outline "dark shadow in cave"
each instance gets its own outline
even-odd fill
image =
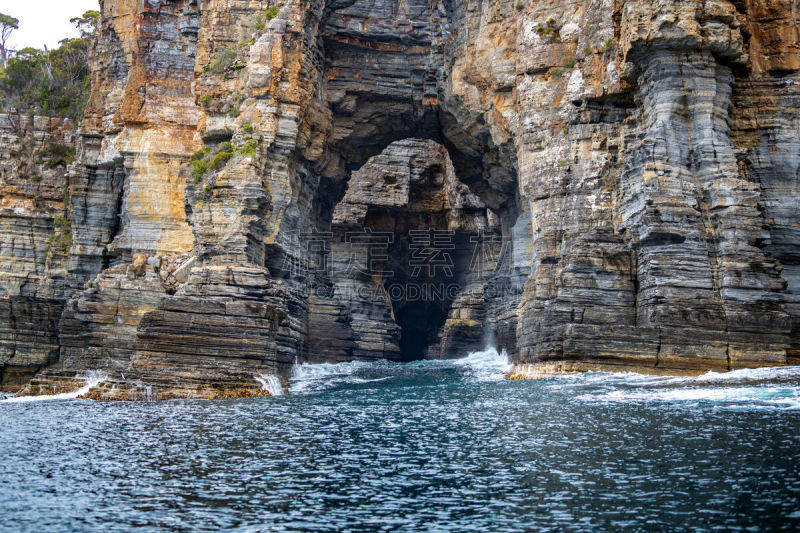
[[[387,267],[394,275],[385,280],[385,288],[390,297],[396,323],[401,329],[400,347],[401,361],[406,362],[441,357],[439,334],[447,319],[455,298],[465,287],[473,256],[469,234],[453,234],[452,239],[452,249],[447,251],[447,260],[437,265],[425,265],[419,270],[415,269],[412,259],[415,253],[410,250],[408,235],[399,233],[390,254],[391,258]],[[445,231],[443,226],[433,230]],[[408,229],[421,229],[412,226]]]
[[[368,15],[375,21],[392,21],[398,15],[386,13],[383,4],[364,2],[355,8],[352,1],[328,3],[320,23],[321,58],[325,66],[325,84],[334,135],[328,143],[332,163],[322,170],[313,205],[315,209],[313,223],[317,231],[330,232],[333,212],[344,196],[352,174],[393,142],[408,138],[433,140],[446,147],[457,177],[489,207],[500,220],[503,236],[508,237],[519,213],[516,155],[512,144],[496,145],[484,118],[462,109],[445,109],[440,80],[449,66],[443,49],[430,36],[461,23],[460,12],[451,1],[446,2],[447,21],[441,20],[438,15],[427,20],[430,27],[413,27],[398,40],[393,23],[384,25],[376,22],[363,31],[354,29],[349,23],[351,17]],[[438,335],[459,292],[445,289],[454,283],[463,285],[472,257],[470,235],[454,236],[457,242],[451,279],[444,279],[441,273],[415,275],[408,267],[409,247],[400,236],[412,229],[447,230],[446,220],[412,218],[407,212],[385,212],[376,218],[393,219],[396,245],[389,253],[393,263],[386,268],[395,274],[383,279],[386,290],[392,285],[433,287],[434,297],[430,299],[392,298],[392,309],[396,323],[402,330],[400,345],[403,361],[419,360],[437,349]],[[414,19],[424,20],[428,4],[414,1],[405,6]],[[382,226],[368,217],[364,227],[382,231]]]
[[[425,359],[430,346],[436,344],[438,340],[437,336],[447,317],[447,313],[441,306],[441,302],[434,302],[418,300],[407,302],[395,312],[396,323],[402,328],[400,347],[402,357],[401,362],[408,362]]]

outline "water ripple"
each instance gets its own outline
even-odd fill
[[[76,400],[0,404],[0,505],[4,529],[28,531],[275,531],[394,531],[665,530],[794,529],[800,522],[800,412],[791,404],[798,399],[800,373],[786,368],[680,378],[594,373],[532,381],[502,381],[508,362],[500,353],[485,351],[456,362],[436,361],[400,365],[386,362],[299,366],[287,395],[280,398],[107,404]]]

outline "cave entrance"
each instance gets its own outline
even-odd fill
[[[325,304],[331,317],[348,330],[341,338],[352,346],[349,357],[363,360],[386,359],[404,362],[426,359],[457,358],[482,347],[486,331],[488,302],[481,292],[497,271],[502,249],[503,235],[511,225],[514,196],[504,205],[500,217],[490,204],[461,178],[447,145],[431,139],[411,137],[391,142],[380,152],[349,173],[331,214],[331,292],[337,308]],[[493,248],[493,260],[479,261],[488,247]]]
[[[507,240],[519,214],[516,151],[512,140],[492,134],[492,127],[479,112],[464,107],[460,98],[446,98],[445,80],[452,62],[438,37],[461,23],[448,8],[447,13],[421,2],[389,2],[387,6],[360,2],[335,2],[326,6],[320,22],[321,58],[324,63],[325,96],[332,123],[315,199],[314,227],[330,234],[330,273],[320,276],[326,295],[313,301],[311,322],[318,331],[330,331],[324,346],[313,349],[326,353],[334,351],[339,360],[373,360],[383,358],[400,361],[459,356],[482,344],[489,306],[511,305],[491,302],[479,293],[498,269],[502,239]],[[491,240],[496,259],[475,267],[473,258],[476,247]],[[408,32],[397,35],[396,20],[405,17],[415,22]],[[430,232],[427,244],[420,244],[417,232]],[[506,312],[509,327],[515,328],[513,315]]]
[[[400,350],[402,363],[425,359],[430,357],[429,348],[439,343],[438,334],[447,319],[447,313],[438,302],[414,301],[401,305],[395,314],[396,322],[401,329]]]
[[[465,295],[465,290],[483,274],[476,271],[473,264],[475,240],[480,235],[460,229],[454,232],[443,219],[438,226],[430,226],[431,220],[407,220],[402,232],[395,235],[395,244],[391,249],[386,269],[393,275],[385,279],[385,290],[390,300],[395,322],[400,330],[400,361],[407,362],[424,359],[436,359],[452,357],[453,353],[447,353],[448,326],[451,313]],[[468,342],[470,338],[480,341],[483,332],[481,328],[461,339]]]
[[[393,142],[351,174],[345,193],[334,209],[332,228],[332,257],[336,267],[333,276],[334,289],[353,334],[354,356],[358,358],[386,358],[405,361],[456,356],[443,348],[470,349],[474,346],[459,345],[454,339],[480,339],[483,335],[485,306],[463,295],[467,284],[482,285],[488,272],[473,268],[474,250],[485,233],[500,234],[500,224],[488,206],[459,179],[446,147],[430,139],[408,138]],[[448,329],[450,324],[460,325],[463,331]]]
[[[343,324],[347,331],[341,338],[351,345],[349,357],[363,360],[386,359],[405,362],[426,359],[456,358],[483,347],[489,304],[481,292],[498,270],[504,235],[513,224],[516,196],[506,197],[504,203],[497,202],[497,194],[481,194],[463,180],[451,155],[456,150],[429,138],[410,137],[388,143],[383,150],[349,172],[331,213],[331,291],[337,307],[325,304],[334,324]],[[487,247],[492,247],[494,259],[480,262]],[[465,176],[474,177],[474,169]]]

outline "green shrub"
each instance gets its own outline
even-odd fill
[[[549,69],[548,73],[553,76],[560,76],[565,72],[561,69],[556,67],[552,67],[554,68]]]
[[[66,252],[69,248],[73,242],[72,235],[71,231],[61,234],[60,242],[62,251]]]
[[[584,45],[583,51],[585,55],[592,55],[593,52],[591,47],[587,45],[585,47]]]
[[[57,216],[54,219],[55,233],[51,236],[49,240],[51,244],[57,244],[61,246],[62,251],[66,253],[72,243],[71,222],[68,218]],[[48,254],[52,247],[48,247],[44,254]]]
[[[34,153],[36,157],[48,159],[44,163],[46,168],[53,168],[61,165],[65,166],[73,162],[75,158],[75,148],[66,144],[51,142],[44,148]]]
[[[517,4],[516,3],[515,8],[517,11],[520,11],[525,8],[524,7],[522,4]]]
[[[255,130],[254,129],[253,125],[248,123],[249,124],[244,124],[242,127],[243,131],[248,132],[246,133],[251,133]]]
[[[563,167],[569,165],[568,160],[564,159],[563,159],[558,162],[558,167]]]
[[[576,63],[576,59],[575,58],[571,58],[565,62],[564,66],[566,69],[570,69],[574,67]]]
[[[45,115],[66,117],[77,121],[81,118],[89,97],[90,77],[88,59],[92,40],[89,34],[81,38],[62,41],[59,47],[49,51],[26,48],[17,52],[14,57],[9,58],[6,66],[0,73],[0,107],[5,109],[14,108],[22,112],[34,112]]]
[[[257,14],[253,15],[250,20],[251,24],[256,25],[256,26],[260,24],[263,25],[265,20],[265,16],[262,12]]]
[[[233,152],[221,151],[215,155],[211,162],[210,167],[211,170],[219,170],[224,167],[227,162],[233,157]]]
[[[205,95],[200,98],[200,102],[203,108],[208,110],[211,106],[212,101],[212,97],[209,95]]]
[[[192,163],[192,173],[195,183],[199,183],[209,172],[217,171],[223,168],[226,164],[234,155],[234,146],[230,141],[220,144],[215,151],[210,146],[204,146],[192,155],[190,159]]]
[[[195,183],[199,183],[209,170],[209,162],[205,159],[200,159],[198,160],[194,160],[192,166],[192,171]]]
[[[602,48],[602,52],[607,52],[616,46],[616,43],[614,39],[610,38],[605,42],[605,43]]]
[[[66,229],[71,228],[71,221],[69,218],[58,216],[57,215],[54,219],[54,224],[56,228],[62,228]]]
[[[234,118],[238,117],[241,113],[241,112],[240,108],[234,106],[229,110],[228,115],[229,117]]]
[[[247,157],[255,157],[255,150],[259,144],[257,140],[253,139],[248,139],[237,151],[238,154]]]
[[[209,71],[215,74],[222,74],[232,67],[238,56],[237,51],[231,48],[224,48],[217,53],[216,58],[210,65],[207,65],[207,71],[204,66],[204,71],[209,72]]]
[[[267,20],[271,20],[277,16],[280,10],[281,5],[276,5],[271,7],[266,10],[265,16]]]
[[[209,155],[211,151],[210,147],[206,146],[203,146],[203,147],[193,154],[191,158],[192,161],[197,161],[203,159],[208,155]]]

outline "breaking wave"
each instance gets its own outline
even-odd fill
[[[512,364],[506,350],[499,351],[493,347],[489,347],[484,350],[472,353],[461,359],[452,360],[452,364],[469,369],[477,381],[496,381],[504,379],[508,373],[512,368]]]
[[[428,360],[409,363],[399,363],[382,360],[369,362],[359,361],[334,364],[327,363],[313,364],[295,364],[291,376],[290,392],[294,394],[312,393],[330,389],[371,386],[376,383],[393,382],[397,384],[409,383],[424,379],[436,381],[439,376],[451,376],[455,374],[468,381],[498,381],[504,379],[506,374],[511,368],[511,363],[505,350],[499,351],[492,346],[483,350],[471,353],[464,358],[451,360]]]
[[[72,392],[49,395],[29,396],[16,396],[1,401],[8,403],[18,403],[44,401],[63,400],[75,399],[88,393],[93,388],[108,378],[104,373],[95,371],[88,371],[85,376],[76,376],[76,378],[84,380],[84,385],[77,390]]]
[[[256,381],[260,383],[263,390],[267,391],[272,396],[282,396],[284,393],[280,378],[274,375],[268,374],[262,374],[255,377]]]
[[[687,405],[708,404],[723,408],[772,409],[800,409],[800,367],[766,367],[753,369],[742,369],[726,372],[710,372],[691,377],[652,376],[630,373],[617,374],[597,372],[557,378],[554,387],[573,384],[595,388],[592,392],[576,396],[577,400],[608,403],[629,402],[639,403],[656,402],[668,402]]]

